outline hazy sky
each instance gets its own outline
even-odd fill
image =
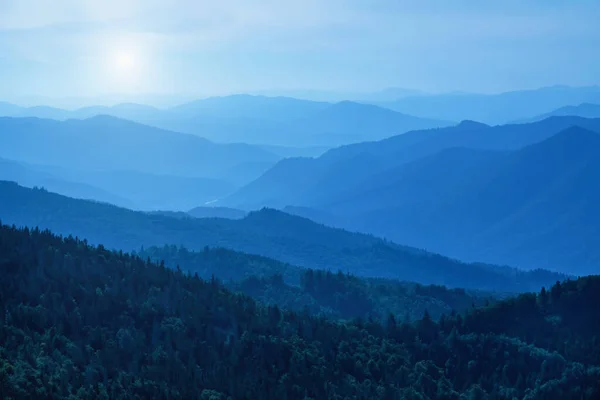
[[[112,93],[152,93],[217,94],[265,89],[317,89],[355,91],[369,91],[394,86],[434,91],[464,91],[491,92],[556,84],[587,85],[600,83],[600,0],[504,0],[500,1],[464,0],[160,0],[0,0],[0,99],[10,99],[25,95],[62,96],[97,96]]]

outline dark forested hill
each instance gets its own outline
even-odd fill
[[[10,182],[0,182],[0,218],[3,222],[25,226],[47,228],[64,235],[70,234],[84,238],[95,244],[102,244],[111,249],[136,250],[143,246],[170,244],[183,245],[195,251],[206,246],[217,246],[269,257],[303,267],[347,272],[362,276],[383,277],[449,286],[515,292],[534,290],[544,285],[561,279],[561,275],[541,271],[527,272],[481,264],[467,264],[438,255],[399,245],[371,236],[332,228],[298,217],[268,209],[251,213],[241,220],[217,219],[175,218],[163,215],[135,212],[105,204],[72,199],[44,191],[24,188]]]
[[[320,270],[304,269],[264,257],[251,255],[222,248],[205,248],[200,252],[189,251],[186,248],[166,245],[161,247],[150,247],[134,253],[140,257],[159,263],[164,262],[170,267],[178,266],[184,271],[198,274],[201,278],[221,280],[228,287],[234,290],[243,292],[263,303],[275,305],[285,309],[299,311],[308,310],[311,314],[322,315],[337,319],[359,318],[385,320],[390,312],[409,320],[420,319],[426,309],[436,321],[444,313],[448,314],[454,311],[462,311],[493,301],[497,297],[509,296],[513,294],[467,291],[460,289],[448,289],[442,286],[424,286],[416,283],[385,279],[362,278],[342,273]]]
[[[539,294],[529,294],[463,315],[445,316],[435,323],[427,313],[416,323],[402,323],[392,314],[383,323],[361,320],[343,323],[263,305],[245,296],[232,293],[214,281],[208,282],[127,254],[111,252],[72,238],[63,239],[40,230],[22,230],[1,226],[0,233],[0,396],[4,399],[38,398],[183,399],[221,400],[236,399],[488,399],[596,399],[600,394],[600,349],[596,338],[600,323],[600,277],[590,277],[557,285]]]

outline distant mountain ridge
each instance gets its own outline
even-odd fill
[[[544,114],[560,107],[585,103],[600,103],[600,86],[577,87],[562,86],[558,85],[531,90],[514,91],[496,94],[446,94],[427,96],[416,96],[403,98],[393,102],[377,102],[378,105],[419,117],[455,121],[469,119],[491,124],[504,124],[513,121],[526,120],[538,115]]]
[[[410,132],[379,141],[359,143],[340,147],[330,150],[316,159],[306,158],[285,159],[280,161],[263,175],[220,202],[221,205],[247,209],[256,209],[266,206],[280,208],[290,205],[295,206],[308,206],[318,197],[326,197],[333,193],[342,193],[349,186],[366,179],[370,176],[452,147],[464,147],[473,149],[506,151],[515,150],[543,140],[563,130],[573,126],[579,126],[596,131],[600,131],[600,119],[588,119],[576,117],[554,117],[541,121],[528,124],[514,124],[491,127],[487,125],[470,121],[465,121],[453,127]]]
[[[205,115],[214,118],[237,119],[250,119],[276,121],[292,121],[308,117],[331,106],[329,102],[323,102],[303,100],[290,97],[278,96],[274,97],[243,94],[235,94],[235,95],[211,97],[190,102],[172,108],[169,110],[184,116],[183,114],[193,113],[197,116]]]
[[[278,157],[260,148],[244,144],[216,144],[193,135],[176,133],[109,116],[98,116],[87,119],[60,121],[32,118],[0,118],[0,156],[31,163],[54,165],[81,169],[116,170],[134,170],[160,174],[170,174],[182,176],[208,177],[244,162],[276,161]],[[47,149],[56,149],[49,153]]]
[[[600,120],[586,120],[587,125],[597,130],[593,131],[577,127],[567,128],[537,143],[513,151],[451,147],[415,160],[371,168],[368,174],[368,161],[357,166],[359,156],[351,156],[346,160],[337,157],[333,167],[324,168],[325,160],[315,162],[303,161],[296,170],[285,160],[254,182],[236,193],[231,199],[254,199],[254,205],[284,207],[291,212],[339,227],[383,236],[397,242],[446,254],[468,261],[477,260],[498,264],[507,264],[530,268],[541,267],[570,273],[587,274],[599,272],[600,254],[595,242],[600,235],[600,212],[596,204],[600,204],[600,188],[593,183],[600,181]],[[311,171],[314,175],[304,176],[304,181],[299,180],[300,171]],[[395,160],[401,160],[400,153],[390,153]],[[287,186],[288,179],[294,182],[293,189]],[[413,146],[409,146],[413,154],[418,153]],[[520,129],[521,137],[528,131]]]
[[[17,182],[22,186],[31,188],[36,187],[43,187],[51,191],[75,198],[100,201],[128,208],[133,208],[136,206],[130,200],[119,196],[92,185],[80,182],[67,180],[62,177],[10,160],[0,159],[0,180]]]
[[[235,219],[239,219],[243,218],[248,214],[245,211],[231,208],[223,207],[215,207],[205,206],[203,207],[196,207],[188,211],[187,210],[187,214],[193,217],[198,218],[218,218]]]
[[[365,140],[375,140],[416,129],[422,129],[449,125],[449,122],[413,117],[373,105],[348,102],[333,103],[311,101],[285,97],[273,97],[246,95],[232,95],[198,100],[167,109],[159,109],[144,105],[124,103],[113,106],[93,106],[70,111],[50,107],[6,108],[5,115],[16,117],[36,117],[60,120],[91,118],[100,115],[108,115],[172,131],[192,134],[221,143],[243,142],[252,144],[309,147],[321,146],[330,147]]]
[[[384,241],[375,237],[327,227],[303,218],[268,209],[252,213],[240,220],[212,218],[174,218],[164,215],[135,212],[106,204],[72,199],[45,191],[28,189],[9,182],[0,182],[0,218],[3,224],[47,228],[59,234],[83,237],[93,243],[103,243],[106,247],[127,250],[136,250],[144,246],[171,244],[197,250],[207,246],[217,246],[269,257],[303,267],[346,271],[361,276],[384,277],[457,287],[514,292],[525,291],[563,279],[563,275],[542,271],[524,272],[509,268],[480,264],[466,264],[434,254]]]
[[[264,91],[253,94],[240,94],[210,97],[192,101],[162,110],[139,104],[125,103],[112,106],[95,106],[82,108],[71,111],[48,107],[40,109],[22,107],[7,103],[0,103],[0,116],[33,116],[58,119],[77,118],[86,118],[101,114],[111,115],[171,130],[191,133],[217,141],[243,141],[243,123],[250,124],[245,129],[258,138],[262,129],[277,130],[278,122],[287,122],[308,118],[334,104],[346,100],[362,103],[368,103],[427,120],[449,121],[473,120],[491,124],[506,124],[514,121],[531,122],[538,116],[548,117],[553,110],[568,106],[576,106],[583,103],[600,104],[600,86],[576,87],[556,85],[529,90],[518,90],[494,94],[462,93],[458,92],[435,94],[399,88],[389,88],[378,92],[362,94],[354,93],[338,94],[315,91]],[[260,140],[252,143],[288,145],[294,144]],[[597,117],[597,115],[572,114],[587,117]],[[382,138],[370,137],[363,140],[374,140]],[[228,131],[237,131],[228,137]],[[270,136],[276,135],[271,131]]]
[[[10,116],[18,112],[24,108],[17,105],[11,103],[0,101],[0,116]]]
[[[414,130],[447,126],[452,123],[428,119],[418,118],[373,105],[347,101],[342,101],[320,111],[307,120],[296,121],[300,126],[298,130],[303,130],[305,135],[312,135],[317,142],[319,137],[336,136],[340,138],[338,144],[346,144],[368,140],[377,140]]]
[[[60,121],[48,119],[0,117],[0,157],[15,161],[39,178],[16,174],[4,177],[28,185],[45,186],[60,193],[103,201],[112,197],[115,204],[142,210],[186,210],[229,195],[237,188],[258,176],[281,157],[260,147],[243,144],[217,144],[193,135],[172,132],[109,116],[98,116],[87,119]],[[41,178],[39,174],[52,175],[53,181]],[[98,190],[89,190],[92,185]],[[80,185],[77,190],[72,184]]]
[[[573,105],[562,107],[545,114],[540,115],[528,120],[522,121],[520,122],[532,122],[542,120],[550,117],[557,116],[575,116],[585,118],[600,118],[600,104],[585,103],[581,103],[581,104],[574,106]]]

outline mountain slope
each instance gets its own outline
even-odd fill
[[[314,202],[316,198],[338,196],[349,186],[390,169],[449,148],[458,147],[488,150],[516,150],[528,145],[541,141],[563,130],[575,125],[600,132],[600,119],[589,119],[574,117],[554,117],[535,123],[506,125],[493,127],[470,121],[465,121],[454,127],[409,132],[376,142],[360,143],[336,148],[315,159],[305,158],[283,159],[260,177],[221,202],[220,204],[237,208],[254,209],[266,206],[280,208],[287,205],[306,206]]]
[[[11,116],[23,110],[23,107],[18,106],[7,102],[0,101],[0,116]]]
[[[13,161],[0,158],[0,180],[16,182],[25,187],[42,187],[54,192],[67,196],[75,198],[93,200],[113,204],[124,207],[135,207],[134,203],[129,199],[125,198],[92,185],[63,179],[60,177]]]
[[[420,118],[415,117],[372,105],[343,101],[330,106],[322,110],[311,117],[294,122],[294,126],[285,127],[289,130],[294,130],[303,137],[310,137],[312,143],[333,146],[365,141],[377,140],[418,129],[425,129],[451,125],[450,123],[436,120]]]
[[[600,104],[600,86],[580,87],[554,86],[532,90],[516,91],[490,95],[478,94],[447,94],[427,96],[417,96],[400,99],[394,102],[378,103],[380,105],[401,112],[420,117],[454,121],[469,119],[492,124],[502,124],[518,120],[525,120],[534,116],[550,112],[555,109],[569,105],[575,105],[587,102]]]
[[[30,163],[45,164],[85,170],[134,170],[151,173],[201,177],[214,176],[243,162],[255,162],[276,161],[277,157],[259,148],[243,144],[220,145],[195,136],[175,133],[107,116],[100,116],[84,120],[70,120],[62,122],[32,118],[0,118],[0,156]]]
[[[247,214],[246,212],[241,210],[223,207],[213,207],[208,206],[204,207],[196,207],[188,211],[186,213],[195,218],[217,218],[236,219],[240,219],[246,216]]]
[[[326,199],[322,198],[306,205],[334,216],[337,225],[384,236],[396,241],[448,254],[458,258],[531,267],[551,268],[572,273],[595,273],[600,259],[600,252],[596,251],[595,239],[599,234],[600,213],[595,205],[600,201],[600,189],[592,183],[600,180],[600,134],[579,128],[570,128],[544,141],[515,152],[487,152],[465,149],[451,149],[412,163],[400,166],[356,183],[344,192]]]
[[[347,102],[343,102],[335,104],[302,100],[292,98],[243,95],[233,95],[199,100],[164,110],[138,104],[119,104],[111,107],[93,106],[71,111],[42,106],[18,109],[18,116],[49,118],[60,120],[89,118],[101,115],[108,115],[129,120],[172,131],[192,134],[221,143],[244,143],[300,147],[328,147],[368,140],[375,140],[416,129],[429,128],[450,125],[446,122],[414,117],[372,105]],[[308,150],[288,150],[300,154]]]
[[[151,174],[133,171],[85,171],[53,166],[29,164],[0,159],[0,179],[16,182],[27,187],[42,187],[54,192],[71,197],[107,202],[119,206],[137,210],[186,210],[193,206],[213,201],[232,192],[235,187],[225,181],[208,178],[184,177]]]
[[[269,257],[303,267],[338,270],[364,276],[385,277],[427,283],[442,284],[453,287],[465,287],[513,292],[524,291],[561,279],[559,275],[540,271],[525,273],[511,269],[478,264],[466,264],[437,255],[398,245],[370,236],[331,228],[274,210],[255,212],[240,220],[210,218],[202,219],[182,219],[136,212],[108,205],[72,199],[44,191],[27,189],[12,183],[1,182],[0,190],[4,194],[0,199],[0,217],[4,223],[47,228],[60,234],[84,237],[92,243],[102,243],[109,248],[132,250],[145,246],[169,244],[182,245],[194,250],[209,246],[217,246]]]
[[[39,230],[26,231],[0,226],[0,296],[3,300],[0,361],[2,398],[77,398],[211,399],[274,399],[441,399],[595,399],[600,395],[600,354],[596,336],[600,326],[598,312],[600,277],[591,277],[553,286],[551,290],[530,294],[463,315],[444,317],[436,324],[427,313],[414,324],[400,322],[391,314],[385,325],[374,321],[351,321],[342,323],[260,304],[245,296],[230,292],[214,281],[208,282],[129,255],[92,247],[79,239],[64,239]]]
[[[136,210],[187,210],[192,207],[210,202],[227,195],[235,191],[235,186],[219,179],[196,177],[186,177],[121,170],[113,171],[83,171],[52,167],[46,168],[58,176],[77,182],[86,182],[104,190],[121,195],[131,200]]]
[[[386,320],[390,313],[411,320],[419,320],[427,309],[433,319],[439,320],[442,315],[469,310],[475,306],[482,306],[496,300],[490,293],[460,289],[448,289],[442,286],[425,286],[413,283],[387,279],[361,278],[339,272],[335,273],[328,271],[304,269],[264,257],[251,255],[220,248],[205,248],[200,252],[195,252],[179,247],[166,245],[161,247],[151,247],[135,253],[138,257],[160,263],[164,262],[168,267],[179,266],[182,270],[197,274],[203,279],[217,279],[233,290],[242,292],[266,304],[273,305],[292,311],[303,311],[307,308],[311,314],[325,316],[336,319],[371,318],[382,322]]]
[[[553,111],[533,118],[527,122],[536,121],[548,118],[554,116],[576,116],[586,118],[600,118],[600,104],[583,103],[576,106],[567,106],[559,108]]]
[[[23,118],[28,117],[32,117],[44,119],[65,120],[72,117],[72,113],[71,111],[53,107],[45,106],[36,106],[24,108],[15,113],[9,114],[9,116],[14,117]]]
[[[122,103],[112,106],[91,106],[77,109],[69,114],[69,118],[86,119],[101,115],[109,115],[114,117],[136,121],[140,121],[156,119],[161,115],[163,111],[151,106],[133,103]]]
[[[183,104],[169,109],[174,113],[182,117],[191,115],[196,116],[205,116],[217,119],[252,119],[272,121],[291,121],[308,117],[328,107],[330,103],[296,99],[289,97],[276,97],[258,96],[243,94],[206,98]]]
[[[239,95],[202,100],[181,106],[164,112],[160,119],[142,121],[150,124],[177,131],[196,134],[220,142],[243,142],[257,144],[310,147],[316,146],[327,147],[367,140],[374,140],[405,132],[414,129],[448,126],[447,122],[413,117],[372,105],[356,103],[346,101],[334,104],[307,101],[281,97],[271,97]]]

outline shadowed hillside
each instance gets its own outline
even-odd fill
[[[0,351],[1,393],[3,398],[24,398],[34,393],[39,397],[58,399],[100,397],[118,399],[132,398],[213,399],[334,399],[340,396],[375,398],[492,398],[499,399],[526,398],[592,399],[600,395],[600,360],[595,336],[599,330],[596,305],[600,291],[598,276],[556,285],[537,294],[529,294],[463,315],[445,316],[436,324],[427,312],[415,323],[401,323],[391,314],[383,324],[373,321],[338,322],[261,305],[245,296],[227,291],[215,281],[208,282],[126,254],[111,252],[72,238],[63,239],[38,230],[22,230],[0,227],[0,298],[3,302]]]
[[[41,190],[26,189],[12,183],[1,182],[0,189],[4,195],[0,199],[0,218],[6,223],[47,228],[61,234],[84,237],[94,244],[101,243],[111,249],[136,250],[143,246],[170,244],[181,245],[196,250],[209,246],[217,246],[269,257],[302,267],[337,270],[362,276],[383,277],[450,286],[514,292],[527,291],[561,279],[561,275],[540,271],[527,272],[481,264],[467,264],[416,249],[402,246],[367,235],[332,228],[281,212],[267,209],[252,213],[240,220],[209,218],[204,219],[180,218],[136,212],[108,205],[68,198]]]

